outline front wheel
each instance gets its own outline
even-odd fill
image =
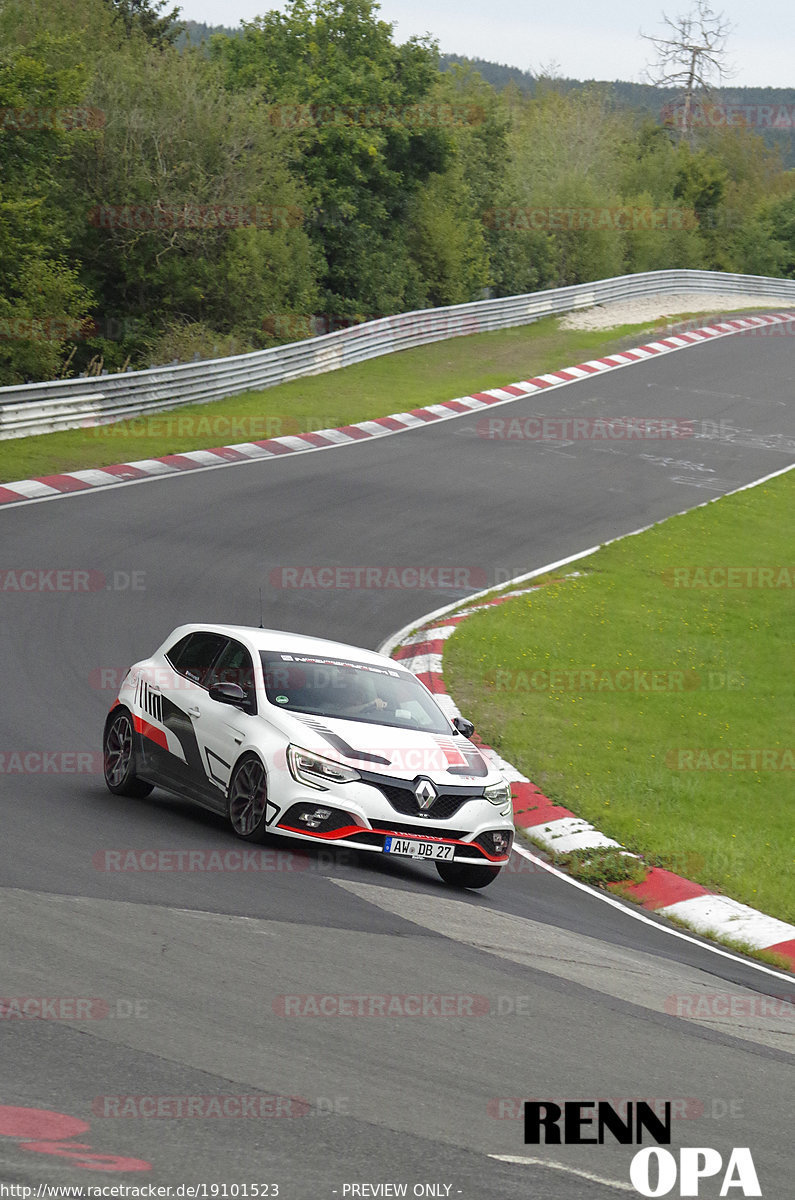
[[[259,758],[253,753],[243,757],[235,768],[228,788],[228,817],[236,836],[251,842],[260,842],[264,840],[266,833],[267,799],[267,779],[265,769]]]
[[[464,888],[480,889],[486,887],[499,875],[501,868],[489,865],[458,864],[440,861],[435,864],[438,872],[443,881],[449,885]]]
[[[126,709],[119,709],[107,723],[103,740],[103,768],[106,785],[112,794],[128,797],[143,798],[151,793],[154,786],[136,777],[135,765],[134,733],[131,716]]]

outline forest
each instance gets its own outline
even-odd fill
[[[297,0],[236,30],[187,37],[172,12],[146,0],[2,0],[0,27],[0,386],[247,352],[397,312],[520,293],[640,271],[680,267],[795,277],[795,175],[743,100],[733,123],[704,120],[683,132],[672,105],[633,104],[612,85],[536,78],[529,89],[514,78],[489,80],[470,63],[440,58],[438,45],[424,38],[398,44],[373,0]]]

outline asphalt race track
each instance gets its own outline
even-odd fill
[[[737,335],[456,420],[356,445],[11,507],[0,514],[3,567],[102,571],[108,584],[93,592],[2,593],[3,753],[46,756],[47,770],[4,774],[0,847],[2,996],[92,999],[91,1016],[0,1020],[0,1106],[54,1110],[85,1123],[43,1127],[39,1140],[0,1108],[0,1180],[27,1185],[162,1185],[199,1184],[278,1185],[283,1200],[379,1195],[350,1185],[407,1184],[407,1195],[589,1200],[635,1191],[627,1180],[636,1145],[524,1146],[518,1101],[525,1099],[675,1100],[672,1151],[685,1146],[750,1148],[765,1198],[790,1196],[793,1018],[764,998],[792,996],[788,980],[647,925],[521,860],[483,894],[447,890],[429,868],[320,851],[296,854],[297,843],[273,841],[270,870],[106,870],[105,850],[168,851],[240,851],[223,821],[159,792],[137,802],[110,797],[99,774],[100,729],[121,669],[151,651],[183,620],[258,623],[261,586],[266,625],[377,647],[394,630],[451,600],[648,524],[779,470],[795,460],[795,355],[788,337]],[[477,436],[482,419],[539,416],[691,419],[696,436],[674,441],[499,441]],[[468,588],[334,589],[273,586],[281,567],[456,567]],[[279,996],[450,996],[453,1015],[290,1016]],[[140,1097],[253,1097],[225,1117],[161,1102],[162,1116],[117,1114],[152,1111]],[[711,999],[700,1017],[687,998],[738,996],[733,1008]],[[701,1184],[700,1196],[718,1196],[722,1174]],[[495,1155],[536,1158],[556,1167],[499,1160]],[[75,772],[76,755],[90,752],[93,769]],[[147,1161],[150,1171],[125,1170],[124,1157]]]

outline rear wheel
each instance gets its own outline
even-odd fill
[[[228,817],[234,831],[238,837],[251,842],[263,842],[266,833],[267,797],[267,779],[265,769],[259,758],[254,754],[248,754],[242,758],[235,768],[228,788]]]
[[[131,715],[126,709],[120,708],[108,719],[103,740],[103,768],[106,785],[112,794],[129,797],[142,798],[150,794],[154,786],[138,778],[136,774],[134,735]]]
[[[435,864],[438,872],[443,881],[449,885],[464,888],[480,889],[486,887],[499,875],[501,868],[489,865],[459,864],[439,861]]]

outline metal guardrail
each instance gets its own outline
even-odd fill
[[[686,292],[719,293],[778,298],[795,305],[795,280],[694,270],[667,270],[629,275],[540,292],[383,317],[344,330],[240,356],[165,366],[132,372],[0,388],[0,440],[115,421],[153,411],[201,403],[252,390],[259,390],[293,379],[328,372],[378,356],[458,336],[519,326],[545,317],[612,301]]]

